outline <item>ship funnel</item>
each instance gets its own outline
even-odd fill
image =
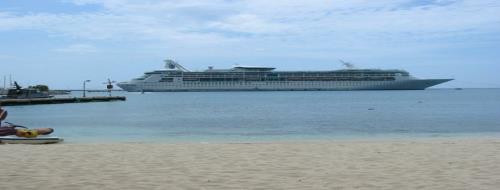
[[[176,62],[172,60],[168,59],[163,61],[165,62],[165,68],[168,69],[174,70],[174,69],[186,72],[189,72],[189,70],[188,70]]]
[[[165,68],[170,69],[174,69],[176,68],[176,64],[177,64],[175,61],[171,60],[167,59],[169,60],[164,60],[165,64]]]
[[[348,69],[352,69],[355,68],[354,64],[350,63],[351,62],[346,62],[342,60],[338,60],[342,63],[342,65]]]

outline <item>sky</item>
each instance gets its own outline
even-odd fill
[[[0,0],[0,78],[3,87],[3,76],[9,81],[9,76],[24,86],[40,84],[47,84],[53,89],[80,89],[84,80],[92,80],[87,86],[94,89],[105,89],[105,80],[126,81],[139,76],[145,72],[164,68],[163,59],[174,59],[189,70],[199,71],[211,66],[215,68],[229,68],[236,64],[275,67],[279,70],[329,70],[342,69],[341,60],[352,63],[358,68],[405,69],[418,78],[452,78],[456,80],[437,86],[443,88],[500,88],[500,1],[496,0],[295,0],[92,0]]]

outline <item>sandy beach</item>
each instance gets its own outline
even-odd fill
[[[444,140],[421,140],[328,142],[223,144],[144,144],[132,143],[110,144],[4,145],[0,145],[0,163],[2,170],[0,177],[0,190],[37,189],[498,189],[500,185],[500,140],[490,139],[446,139]]]

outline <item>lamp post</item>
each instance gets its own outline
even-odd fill
[[[87,82],[91,82],[91,80],[84,80],[83,83],[83,97],[86,97],[86,84]]]

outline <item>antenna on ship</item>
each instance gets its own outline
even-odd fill
[[[168,69],[176,69],[180,70],[184,72],[190,72],[190,71],[182,66],[176,62],[172,60],[168,59],[163,61],[165,62],[165,68]]]
[[[339,60],[342,64],[342,65],[348,69],[354,69],[355,68],[354,64],[350,63],[351,62],[346,62],[340,59]]]

